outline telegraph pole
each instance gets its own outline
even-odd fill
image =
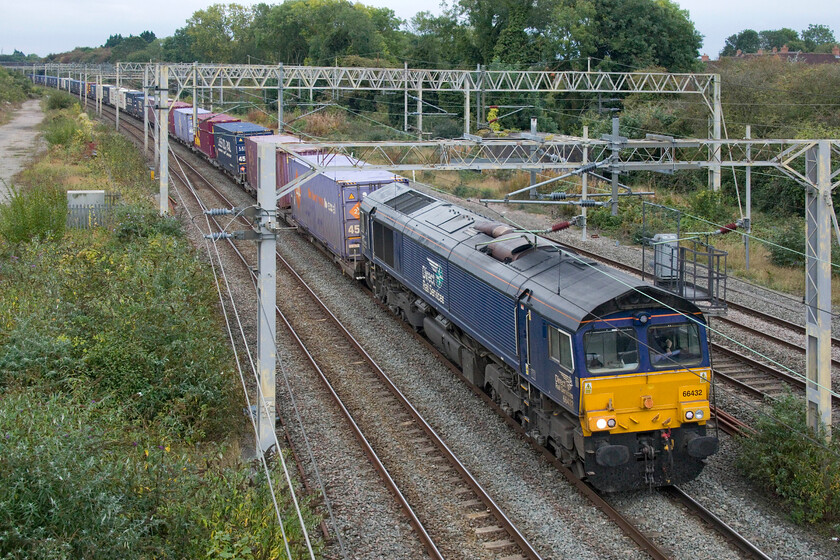
[[[806,395],[806,420],[808,427],[816,431],[823,429],[827,442],[831,439],[831,226],[832,199],[831,172],[831,143],[827,140],[819,140],[814,147],[809,148],[806,154],[806,176],[811,184],[806,186],[806,371],[807,380]]]

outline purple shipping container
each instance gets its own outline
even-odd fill
[[[361,259],[359,208],[362,198],[382,186],[396,182],[408,181],[385,170],[354,170],[327,171],[317,175],[295,190],[291,209],[293,218],[298,224],[323,243],[332,252],[342,260],[352,262]],[[352,160],[344,156],[330,156],[325,160],[324,156],[315,154],[289,160],[290,180],[312,169],[304,162],[308,161],[320,165],[340,165],[357,164],[359,160]]]
[[[179,108],[172,111],[174,123],[175,136],[184,143],[191,145],[194,143],[193,110],[190,106],[189,108]],[[201,115],[211,114],[206,109],[196,108],[200,120]]]

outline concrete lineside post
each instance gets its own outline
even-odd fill
[[[417,91],[418,91],[417,104],[417,116],[418,138],[419,142],[423,140],[423,103],[422,99],[423,93],[422,82],[422,78],[418,78]]]
[[[149,124],[148,113],[150,105],[149,100],[151,96],[150,91],[148,75],[149,67],[144,65],[143,88],[144,95],[143,110],[144,132],[144,148],[143,152],[144,156],[148,153],[148,149],[149,131],[148,133]]]
[[[271,144],[258,144],[258,178],[257,201],[259,213],[258,224],[259,231],[258,244],[258,364],[259,380],[261,392],[257,399],[258,445],[259,452],[265,454],[275,443],[276,340],[276,321],[275,317],[276,297],[276,235],[274,231],[276,227],[276,147]]]
[[[167,215],[169,210],[168,189],[168,126],[167,128],[169,109],[168,94],[168,66],[162,64],[159,68],[158,111],[158,115],[160,167],[159,180],[160,190],[159,194],[160,200],[160,215]]]
[[[712,129],[713,139],[717,141],[721,140],[722,109],[721,100],[721,86],[719,74],[714,74],[713,81],[713,101]],[[711,157],[712,163],[710,170],[710,180],[712,189],[716,192],[720,190],[721,186],[721,146],[719,142],[713,145]]]
[[[587,226],[586,222],[587,218],[587,208],[584,206],[581,207],[582,220],[581,229],[581,240],[585,241],[587,237]],[[588,189],[588,173],[583,173],[581,177],[581,201],[583,202],[587,199]],[[589,152],[588,145],[585,143],[582,152],[582,165],[586,165],[588,162]],[[583,138],[586,143],[589,138],[589,126],[583,126]]]
[[[116,78],[115,107],[116,111],[115,124],[115,129],[118,133],[119,130],[120,110],[121,91],[120,80],[120,68],[119,63],[117,63],[116,70]]]
[[[193,85],[192,95],[193,99],[192,106],[192,114],[193,136],[195,136],[196,127],[198,126],[197,113],[197,108],[198,103],[197,96],[197,62],[193,62],[193,69],[192,73]]]
[[[831,187],[831,141],[820,140],[806,152],[806,175],[811,184],[806,187],[806,295],[805,302],[806,324],[806,421],[809,428],[824,431],[826,442],[831,440],[831,246],[831,212],[832,208]]]
[[[535,138],[537,134],[537,117],[530,117],[530,134]],[[533,169],[530,172],[530,185],[534,186],[537,182],[537,170]],[[529,191],[530,199],[535,200],[537,199],[537,193],[536,189],[532,189]],[[530,151],[531,157],[535,153],[536,149],[535,147],[531,147]]]
[[[613,171],[611,175],[611,216],[618,216],[618,171]],[[613,153],[614,157],[618,160],[619,147],[618,149],[619,135],[619,119],[616,117],[612,119],[612,135],[614,144]]]
[[[470,94],[471,96],[469,80],[467,78],[464,83],[464,132],[466,138],[470,133]]]
[[[745,199],[747,225],[746,230],[747,234],[751,234],[751,149],[751,145],[747,144],[745,153],[748,165],[745,168],[745,173],[746,201]],[[750,261],[750,235],[744,235],[745,257],[745,269],[749,271]],[[745,135],[745,140],[751,140],[751,126],[746,124]]]
[[[89,87],[87,65],[85,65],[84,78],[84,106],[83,108],[86,112],[88,105],[88,93],[87,91]]]
[[[409,79],[408,75],[407,60],[404,64],[404,132],[408,132],[408,126],[409,128],[408,119],[408,83]]]

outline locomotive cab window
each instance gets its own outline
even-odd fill
[[[548,328],[549,350],[549,357],[560,365],[564,369],[570,372],[573,370],[574,366],[572,352],[571,338],[569,334],[549,326]]]
[[[639,365],[639,354],[636,334],[633,328],[596,330],[585,333],[584,338],[584,347],[587,370],[591,373],[604,373],[620,371],[628,371],[637,369]]]
[[[692,323],[681,323],[683,324],[659,325],[653,325],[648,328],[647,336],[651,363],[655,368],[664,368],[684,366],[695,366],[700,364],[702,357],[699,333],[697,325]]]

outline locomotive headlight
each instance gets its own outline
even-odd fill
[[[614,418],[610,418],[607,422],[608,427],[610,428],[614,428],[616,425],[616,421]]]
[[[596,427],[601,430],[603,430],[607,428],[607,420],[606,420],[602,418],[598,418],[596,422]]]
[[[686,411],[685,414],[685,418],[688,420],[692,420],[694,417],[694,413],[691,411]]]
[[[695,418],[698,420],[702,420],[704,417],[704,412],[701,408],[701,410],[697,410],[695,414]]]

